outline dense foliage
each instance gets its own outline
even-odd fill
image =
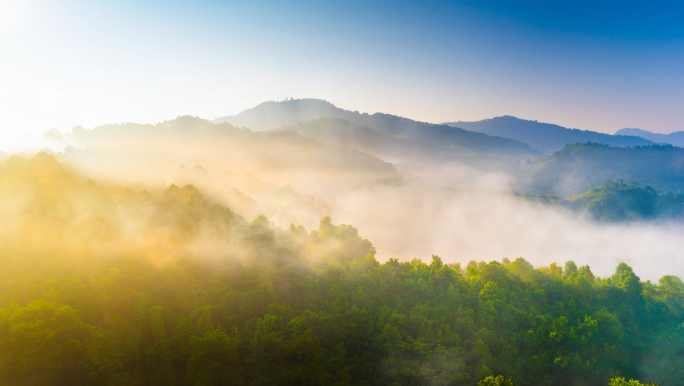
[[[225,207],[207,201],[193,186],[176,187],[154,194],[107,186],[73,176],[49,156],[41,155],[27,162],[14,156],[0,167],[0,218],[13,221],[0,229],[0,383],[34,385],[472,385],[508,385],[512,379],[516,385],[607,385],[611,376],[642,379],[665,385],[678,384],[684,376],[684,284],[678,277],[665,276],[656,284],[643,281],[623,262],[610,278],[595,278],[588,266],[578,267],[572,262],[536,269],[522,258],[486,263],[446,264],[436,255],[428,262],[376,261],[374,247],[349,225],[335,225],[326,217],[313,232],[300,227],[276,228],[263,216],[249,223]]]
[[[565,198],[557,195],[541,195],[516,193],[517,196],[529,201],[561,206],[580,213],[584,213],[599,221],[619,221],[669,219],[680,217],[684,211],[684,196],[670,192],[657,191],[648,186],[641,188],[634,180],[626,184],[623,180],[613,181],[607,179],[604,183],[580,195]]]
[[[594,143],[569,145],[547,157],[543,157],[527,163],[520,172],[518,178],[518,190],[540,194],[556,194],[564,196],[570,196],[583,193],[609,179],[614,180],[635,181],[644,186],[650,186],[657,190],[680,192],[684,191],[684,149],[668,145],[637,146],[630,148],[613,147]]]
[[[609,386],[642,386],[640,385],[649,386],[659,386],[652,383],[642,383],[637,380],[631,379],[628,380],[622,377],[612,377],[610,381]]]

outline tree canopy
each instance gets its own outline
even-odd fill
[[[570,196],[583,193],[600,184],[607,179],[614,180],[635,181],[644,186],[650,186],[657,190],[671,191],[678,194],[684,190],[684,184],[681,178],[684,174],[684,149],[668,145],[659,145],[637,146],[627,148],[611,146],[590,142],[568,145],[549,156],[541,157],[527,163],[518,174],[518,190],[540,194],[558,194],[564,196]]]
[[[569,262],[536,268],[523,259],[448,265],[439,256],[402,262],[394,258],[380,264],[372,244],[351,225],[338,225],[326,216],[315,231],[294,225],[281,230],[262,215],[249,222],[223,206],[209,201],[193,186],[169,186],[166,191],[149,193],[80,179],[45,154],[28,161],[12,158],[0,167],[0,211],[16,225],[0,229],[0,384],[81,385],[464,385],[606,385],[634,378],[665,385],[678,384],[684,377],[684,285],[678,277],[665,276],[657,283],[643,282],[627,264],[620,263],[611,277],[595,277],[590,268]]]
[[[601,185],[597,186],[582,194],[566,198],[552,194],[541,195],[526,193],[516,193],[517,196],[526,200],[564,207],[576,212],[586,214],[592,218],[600,221],[613,222],[636,220],[658,220],[680,218],[684,212],[684,196],[670,192],[658,191],[649,186],[641,187],[634,180],[626,183],[622,180],[606,180]]]

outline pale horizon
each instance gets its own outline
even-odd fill
[[[683,130],[684,112],[679,108],[684,100],[684,30],[676,20],[678,5],[661,8],[646,5],[617,12],[613,6],[594,7],[588,14],[582,4],[509,7],[503,4],[482,5],[476,2],[403,4],[391,6],[378,1],[361,4],[332,3],[320,4],[292,3],[286,6],[274,2],[222,4],[214,1],[187,2],[97,2],[38,0],[0,2],[0,51],[4,55],[0,83],[0,116],[4,117],[0,137],[4,143],[15,143],[55,128],[63,132],[77,126],[91,127],[118,122],[154,123],[189,114],[207,119],[234,114],[268,100],[311,98],[326,99],[342,109],[391,114],[425,122],[475,121],[504,115],[611,134],[622,128],[641,128],[658,134]]]

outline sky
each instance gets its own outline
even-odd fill
[[[65,132],[78,125],[91,128],[102,124],[124,122],[155,123],[188,114],[209,119],[237,113],[265,101],[289,98],[320,98],[346,109],[371,113],[382,112],[434,123],[510,115],[582,129],[611,133],[628,126],[664,134],[684,129],[684,3],[656,1],[475,1],[290,1],[156,1],[0,0],[0,149],[8,150],[53,128]]]

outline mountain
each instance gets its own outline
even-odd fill
[[[631,148],[611,147],[607,145],[592,143],[568,145],[560,151],[527,163],[519,173],[517,190],[538,193],[548,193],[569,196],[579,194],[601,184],[607,179],[614,180],[634,181],[643,186],[650,186],[656,189],[677,192],[684,191],[684,149],[668,145],[659,145],[639,146]]]
[[[525,120],[510,116],[503,116],[472,122],[449,122],[444,124],[454,127],[459,127],[470,131],[513,139],[525,143],[546,154],[562,149],[565,145],[577,143],[594,142],[619,147],[625,147],[649,145],[652,141],[637,136],[619,135],[612,135],[590,131],[566,128],[558,125],[529,120]]]
[[[270,101],[264,102],[254,107],[241,112],[234,116],[228,116],[215,119],[213,122],[217,123],[226,122],[238,127],[247,127],[255,131],[271,130],[303,123],[315,119],[323,117],[337,117],[347,119],[346,115],[350,115],[351,112],[338,108],[332,104],[324,100],[314,99],[300,99],[298,100],[287,100],[280,102]]]
[[[371,114],[354,112],[338,108],[327,101],[315,99],[302,99],[277,102],[269,101],[235,115],[214,119],[215,123],[226,122],[239,127],[247,127],[253,130],[270,130],[300,124],[312,120],[325,117],[341,118],[376,131],[395,136],[401,136],[438,145],[444,147],[456,146],[487,155],[516,159],[532,159],[543,155],[537,150],[516,140],[483,134],[443,125],[420,122],[392,115],[379,113]]]
[[[290,126],[280,129],[284,131],[295,131],[301,135],[325,144],[354,148],[394,164],[426,165],[451,161],[458,161],[480,169],[489,170],[514,171],[519,165],[510,161],[479,154],[467,149],[441,146],[431,143],[400,136],[391,135],[362,126],[347,120],[336,118],[319,118],[298,125]]]
[[[278,131],[254,132],[237,128],[226,123],[217,124],[195,117],[184,116],[155,125],[127,123],[101,126],[90,130],[78,127],[66,136],[69,143],[83,149],[75,151],[79,164],[84,168],[92,168],[127,181],[134,180],[152,181],[172,178],[179,165],[200,165],[215,173],[228,169],[250,173],[280,185],[293,184],[310,188],[314,186],[327,191],[340,184],[346,187],[382,183],[395,183],[401,179],[393,165],[365,153],[339,146],[325,145],[292,131],[288,132]]]
[[[667,134],[654,133],[636,128],[626,128],[616,131],[615,136],[619,135],[636,136],[652,141],[656,143],[665,143],[680,147],[684,147],[684,131],[679,131]]]
[[[400,163],[415,160],[426,160],[434,157],[441,158],[448,158],[450,153],[455,153],[454,149],[412,139],[388,134],[370,129],[347,120],[338,118],[319,118],[297,125],[285,127],[279,130],[288,131],[295,131],[301,135],[323,143],[354,148],[374,155],[387,161]]]
[[[684,197],[680,194],[675,195],[671,192],[657,191],[648,186],[642,188],[635,182],[626,183],[621,180],[616,181],[606,180],[604,183],[582,194],[566,198],[556,195],[540,195],[525,193],[515,195],[528,201],[561,206],[577,212],[586,214],[599,221],[608,222],[618,222],[634,220],[654,220],[681,217],[684,212]]]

